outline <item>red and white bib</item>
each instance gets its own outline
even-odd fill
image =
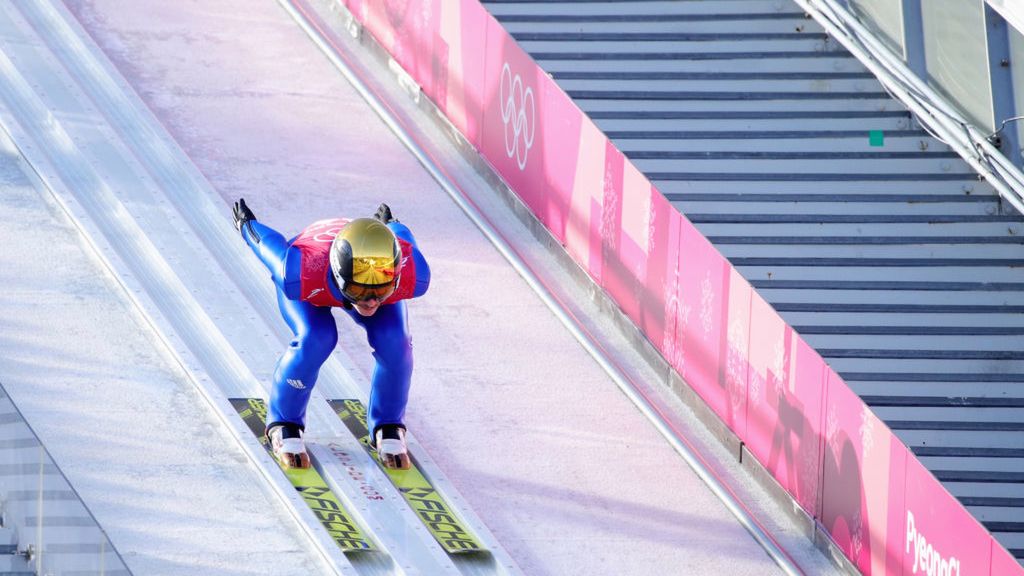
[[[316,306],[335,306],[346,307],[347,303],[335,297],[329,286],[331,273],[329,261],[330,249],[335,237],[351,219],[338,218],[317,221],[310,225],[294,239],[291,246],[301,251],[300,286],[300,299]],[[401,265],[398,285],[395,291],[383,304],[389,304],[413,297],[416,282],[415,263],[412,257],[412,244],[398,237],[401,254]]]

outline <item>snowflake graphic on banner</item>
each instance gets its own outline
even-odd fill
[[[617,245],[617,239],[614,233],[616,215],[619,199],[614,186],[614,178],[610,164],[606,164],[606,168],[604,180],[604,192],[602,201],[601,230],[602,244],[611,251],[614,251]]]
[[[780,338],[775,341],[772,356],[771,377],[776,396],[781,398],[785,392],[785,385],[788,380],[789,353],[785,348],[784,339]]]
[[[859,430],[861,440],[862,454],[865,459],[873,447],[874,443],[874,432],[875,420],[869,408],[864,404],[861,414],[861,424]]]
[[[654,210],[654,203],[650,202],[649,208],[645,215],[646,217],[646,228],[647,232],[646,243],[646,250],[650,251],[655,244],[656,230],[656,220]],[[646,258],[640,259],[636,262],[634,271],[635,277],[642,280],[646,275],[647,261],[651,255],[648,253]]]
[[[655,246],[656,240],[656,233],[657,229],[655,203],[652,201],[649,206],[647,217],[648,226],[647,245],[648,248]]]
[[[855,512],[852,520],[851,541],[852,558],[856,560],[860,558],[860,555],[863,548],[863,524],[861,521],[861,512],[859,510]]]
[[[681,346],[675,325],[671,323],[671,319],[675,318],[678,313],[680,305],[679,299],[671,283],[666,283],[664,289],[667,303],[665,316],[668,321],[663,333],[663,348],[666,358],[671,365],[682,371],[678,356],[682,356],[679,350]]]
[[[762,386],[765,379],[756,369],[750,379],[749,388],[749,397],[755,406],[760,406],[763,400],[762,393]]]
[[[649,209],[647,211],[647,221],[643,223],[647,226],[647,245],[644,249],[645,258],[638,258],[633,264],[633,276],[642,283],[647,275],[647,260],[649,256],[650,247],[654,245],[654,204],[652,201]]]
[[[683,346],[691,312],[691,307],[684,299],[681,303],[680,317],[682,324],[682,328],[678,330],[679,334],[676,345],[680,369],[680,373],[685,377],[685,356]]]
[[[663,287],[666,303],[666,318],[669,319],[663,334],[663,347],[666,359],[671,366],[675,367],[680,374],[685,378],[685,360],[684,345],[686,330],[678,326],[680,321],[684,327],[688,325],[691,307],[685,300],[685,295],[680,293],[680,283],[678,264],[674,269],[671,281],[665,282]],[[671,319],[678,319],[674,324]]]
[[[726,386],[729,393],[733,415],[734,419],[738,417],[743,398],[742,392],[746,382],[746,360],[748,356],[748,341],[745,328],[738,318],[732,318],[729,323],[727,335],[728,344],[726,370]]]
[[[838,433],[838,425],[839,427],[836,405],[829,406],[826,421],[826,438],[830,449],[836,462],[839,462],[840,451]]]
[[[707,340],[713,327],[712,308],[714,300],[714,295],[710,275],[710,271],[707,271],[705,277],[701,283],[701,310],[700,315],[704,332],[704,339]]]
[[[810,510],[815,505],[817,497],[817,490],[818,464],[816,450],[811,450],[802,444],[800,446],[801,461],[800,484],[802,489],[800,495],[800,501],[806,509]]]

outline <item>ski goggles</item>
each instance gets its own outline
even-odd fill
[[[397,287],[397,280],[386,284],[374,285],[364,285],[353,282],[346,282],[341,290],[343,295],[350,301],[355,303],[375,299],[382,302],[392,295],[395,291]]]

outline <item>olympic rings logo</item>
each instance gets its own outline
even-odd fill
[[[326,230],[318,233],[313,237],[313,241],[319,243],[333,243],[334,239],[340,232],[342,227],[333,227]]]
[[[506,152],[509,158],[515,158],[521,171],[526,167],[529,150],[532,146],[535,135],[535,104],[532,88],[524,88],[523,81],[517,73],[513,78],[509,64],[505,63],[502,72],[500,87],[500,94],[501,112],[504,129]]]

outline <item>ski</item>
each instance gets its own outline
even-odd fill
[[[320,473],[313,467],[306,469],[286,469],[278,463],[281,469],[327,531],[334,542],[345,552],[376,550],[376,546],[363,533],[341,501],[328,485]],[[234,398],[229,401],[265,449],[273,456],[270,444],[264,433],[266,413],[266,403],[260,398]]]
[[[465,525],[421,471],[410,454],[411,468],[407,470],[395,470],[384,467],[370,441],[370,435],[367,426],[366,409],[360,400],[353,399],[337,399],[328,401],[332,409],[387,475],[436,540],[448,554],[487,552],[486,549]]]

